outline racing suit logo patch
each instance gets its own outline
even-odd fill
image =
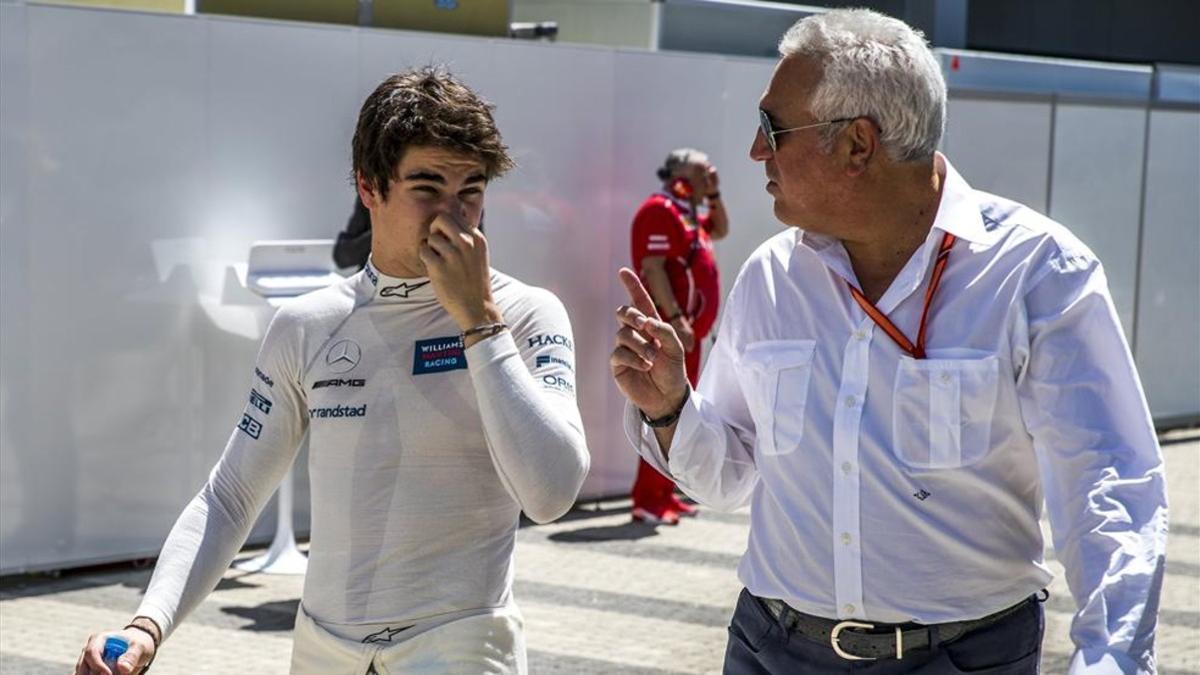
[[[238,423],[238,429],[255,439],[261,438],[262,424],[257,420],[248,414],[243,414],[242,420]]]
[[[449,336],[416,341],[414,348],[413,375],[421,375],[459,369],[466,369],[467,365],[461,336]]]

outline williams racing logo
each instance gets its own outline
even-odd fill
[[[416,341],[414,348],[413,372],[413,376],[468,368],[461,336],[449,336]]]
[[[365,417],[367,412],[367,403],[357,407],[340,405],[332,407],[309,408],[309,415],[311,419],[326,418],[361,417]]]
[[[314,391],[321,388],[338,387],[361,387],[365,386],[365,379],[346,379],[336,378],[332,379],[320,380],[313,383],[312,388]]]

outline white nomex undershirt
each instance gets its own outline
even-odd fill
[[[400,279],[381,275],[370,262],[362,272],[332,287],[303,296],[280,309],[263,340],[244,413],[207,482],[182,513],[168,537],[138,613],[156,621],[167,635],[215,586],[244,542],[257,516],[293,462],[305,432],[310,433],[311,545],[302,602],[309,617],[340,634],[355,626],[431,624],[510,603],[515,535],[521,510],[537,523],[554,520],[572,506],[589,468],[589,457],[575,396],[573,339],[566,309],[553,294],[492,271],[493,295],[510,329],[463,350],[457,325],[439,304],[427,279]]]

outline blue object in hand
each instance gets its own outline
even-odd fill
[[[115,674],[117,661],[121,655],[125,653],[129,647],[129,642],[124,638],[117,636],[111,636],[106,639],[102,656],[102,660]]]

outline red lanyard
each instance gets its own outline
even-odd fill
[[[925,344],[927,322],[932,299],[940,283],[941,278],[948,261],[950,251],[957,237],[948,232],[943,237],[938,252],[931,279],[925,295],[924,305],[920,321],[917,341],[915,347],[909,340],[884,313],[879,310],[852,284],[847,282],[852,295],[864,312],[881,328],[906,352],[916,359],[926,359]]]

